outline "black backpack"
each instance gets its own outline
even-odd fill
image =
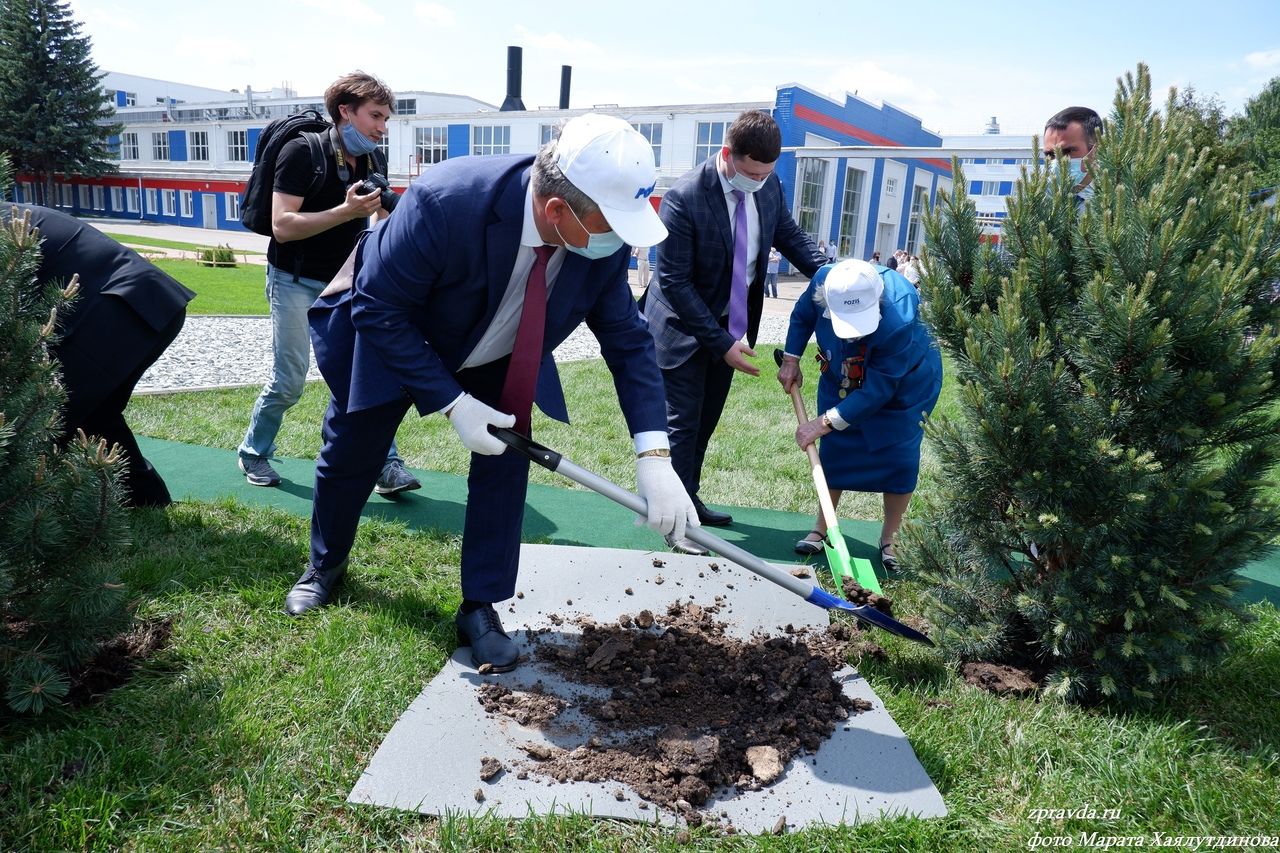
[[[308,194],[313,193],[324,177],[326,165],[319,134],[326,132],[333,126],[314,110],[306,111],[274,120],[263,129],[258,140],[252,172],[246,184],[241,207],[241,222],[246,228],[261,235],[272,236],[272,197],[277,159],[284,145],[300,134],[307,139],[311,152],[314,171]]]

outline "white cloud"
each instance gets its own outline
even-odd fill
[[[939,93],[930,86],[889,70],[874,62],[865,60],[853,65],[848,65],[838,68],[828,78],[822,89],[840,99],[844,94],[857,92],[860,97],[869,100],[889,101],[919,115],[924,115],[927,108],[938,103],[941,99]]]
[[[359,21],[371,25],[380,25],[385,23],[385,16],[363,0],[298,0],[301,4],[327,13],[333,16],[333,21],[344,22],[352,20]]]
[[[427,2],[418,2],[415,7],[415,12],[418,18],[429,25],[441,28],[452,27],[456,22],[456,15],[452,10],[440,4]]]
[[[536,33],[521,25],[516,25],[516,31],[522,44],[562,54],[566,57],[599,56],[604,54],[603,48],[587,39],[567,37],[557,32]]]
[[[1257,70],[1267,70],[1280,67],[1280,49],[1274,49],[1270,50],[1251,52],[1244,57],[1244,62],[1251,68]]]

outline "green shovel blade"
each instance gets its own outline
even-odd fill
[[[848,551],[846,541],[836,525],[829,528],[824,545],[825,554],[838,591],[843,595],[843,579],[847,577],[851,578],[862,587],[876,594],[881,594],[882,590],[869,560],[852,558]]]

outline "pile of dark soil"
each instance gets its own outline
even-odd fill
[[[572,749],[529,743],[523,747],[529,759],[514,769],[561,781],[620,782],[630,787],[644,800],[676,810],[691,824],[700,824],[707,816],[698,811],[718,789],[756,790],[777,780],[792,757],[816,750],[850,714],[871,709],[868,703],[846,697],[832,674],[845,665],[847,650],[860,632],[844,620],[816,633],[787,626],[782,637],[758,637],[749,642],[726,636],[724,624],[715,618],[721,606],[676,602],[662,615],[645,611],[620,617],[617,624],[598,624],[587,617],[573,620],[583,630],[580,641],[568,645],[550,642],[545,628],[534,637],[535,656],[571,682],[607,689],[607,696],[580,694],[572,704],[590,720],[594,733],[582,732],[583,744]],[[488,712],[550,725],[564,703],[541,692],[514,692],[495,684],[485,684],[479,698]],[[495,772],[490,765],[481,770],[491,779]],[[619,788],[614,795],[623,800],[627,795]]]

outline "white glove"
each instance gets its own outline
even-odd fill
[[[449,422],[458,434],[464,446],[472,452],[483,455],[499,455],[507,449],[507,445],[488,431],[488,425],[509,428],[515,424],[515,416],[495,410],[469,394],[464,394],[448,413]]]
[[[666,457],[648,456],[637,459],[637,491],[647,502],[647,526],[678,539],[684,537],[686,528],[699,526],[695,508],[682,483],[674,471],[670,459]]]

